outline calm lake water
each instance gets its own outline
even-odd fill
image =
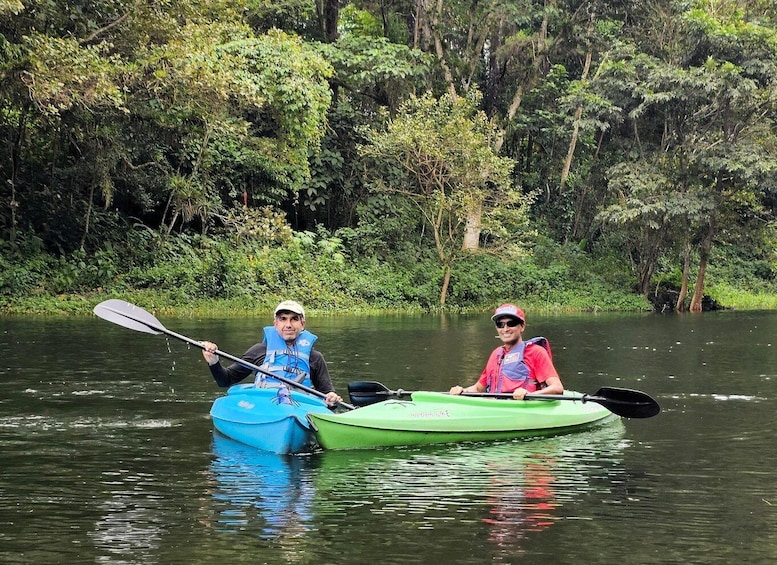
[[[567,388],[592,393],[604,385],[641,389],[660,401],[662,413],[652,419],[619,421],[591,431],[546,439],[405,449],[329,452],[287,457],[261,453],[213,434],[208,412],[212,401],[223,393],[212,380],[199,352],[176,340],[131,331],[97,318],[24,317],[0,318],[0,563],[234,564],[493,563],[648,564],[777,563],[777,313],[722,312],[697,315],[593,315],[542,317],[529,314],[526,336],[545,335]],[[377,380],[391,388],[443,390],[474,381],[497,339],[487,314],[476,316],[311,317],[309,322],[341,393],[352,380]],[[239,355],[256,341],[267,319],[159,319],[169,329],[191,337],[216,341],[222,350]]]

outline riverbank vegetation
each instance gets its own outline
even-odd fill
[[[316,311],[464,311],[488,308],[508,298],[542,311],[687,310],[722,307],[777,308],[777,174],[777,7],[765,0],[566,2],[423,0],[387,2],[182,0],[160,4],[118,0],[60,4],[21,0],[0,1],[0,312],[89,312],[98,301],[117,296],[160,311],[237,315],[266,310],[282,298],[297,298]]]

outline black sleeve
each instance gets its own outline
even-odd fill
[[[220,362],[209,366],[211,373],[219,387],[228,387],[241,381],[246,378],[255,371],[241,364],[236,362],[225,369]],[[257,365],[261,365],[264,360],[266,352],[266,344],[262,343],[257,343],[244,353],[242,358],[252,364]]]
[[[313,386],[317,391],[325,394],[335,390],[331,381],[326,361],[321,353],[314,349],[311,352],[310,358],[311,372],[311,378]]]

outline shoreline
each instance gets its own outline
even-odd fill
[[[283,298],[266,296],[261,299],[248,299],[244,297],[225,299],[220,298],[189,300],[184,303],[167,295],[164,291],[133,291],[124,293],[100,292],[50,296],[42,295],[31,297],[9,297],[0,308],[0,316],[68,316],[91,315],[94,306],[106,299],[119,299],[136,304],[156,314],[178,317],[207,317],[238,318],[264,316]],[[386,308],[373,308],[368,303],[355,300],[346,305],[327,304],[321,305],[308,300],[306,307],[311,314],[319,316],[341,315],[454,314],[481,313],[494,308],[492,304],[464,307],[447,305],[443,306],[425,307],[419,304],[400,304]],[[595,300],[577,303],[573,306],[552,302],[506,297],[510,300],[518,300],[524,307],[541,314],[651,313],[655,312],[647,303],[644,309],[603,308],[597,305]],[[719,302],[723,305],[722,311],[750,311],[777,310],[777,295],[753,295],[737,290]]]

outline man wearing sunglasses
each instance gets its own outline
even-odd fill
[[[507,303],[497,307],[492,317],[502,344],[492,352],[480,377],[476,383],[466,387],[456,385],[449,390],[451,394],[459,395],[466,392],[512,393],[515,400],[522,400],[527,393],[546,394],[562,394],[564,390],[561,380],[553,364],[549,344],[543,336],[523,341],[522,334],[525,328],[525,316],[523,311],[515,305]]]

